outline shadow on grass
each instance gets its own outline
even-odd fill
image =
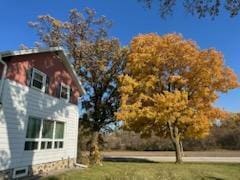
[[[59,180],[59,178],[54,176],[51,176],[47,177],[47,180]]]
[[[120,157],[105,157],[104,156],[103,161],[110,162],[125,162],[140,163],[157,163],[157,162],[142,158],[136,158]]]
[[[210,176],[205,177],[208,179],[217,180],[225,180],[222,178]]]
[[[34,176],[21,177],[23,178],[18,178],[18,180],[39,180],[43,177],[39,175],[32,175]]]

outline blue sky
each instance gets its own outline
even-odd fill
[[[176,7],[175,14],[165,20],[160,19],[156,8],[150,11],[145,9],[135,0],[123,0],[119,1],[113,0],[1,0],[0,9],[0,20],[1,24],[0,28],[0,51],[18,49],[19,45],[23,43],[30,47],[38,40],[38,38],[34,30],[28,27],[27,22],[35,20],[38,15],[49,14],[60,19],[64,20],[68,14],[68,11],[73,8],[76,8],[80,10],[86,7],[94,8],[99,15],[104,15],[109,19],[113,21],[113,27],[110,31],[111,36],[118,37],[123,45],[127,45],[133,37],[141,33],[155,32],[160,34],[173,33],[171,32],[181,33],[185,38],[195,40],[201,48],[207,48],[214,47],[223,53],[225,58],[225,63],[235,70],[240,80],[240,17],[231,18],[224,12],[213,21],[209,18],[203,19],[198,19],[189,15],[179,6]],[[219,100],[216,103],[216,105],[230,111],[240,112],[240,90],[233,90],[226,94],[220,96]]]

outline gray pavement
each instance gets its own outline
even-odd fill
[[[175,162],[175,157],[173,156],[106,156],[105,154],[105,158],[114,160],[115,159],[119,159],[127,161],[129,159],[131,159],[132,162],[134,158],[136,161],[145,160],[145,161],[162,162]],[[240,157],[183,157],[183,161],[186,162],[200,162],[217,163],[240,163]]]

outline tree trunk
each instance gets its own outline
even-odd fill
[[[81,163],[82,151],[81,145],[81,141],[80,128],[78,128],[78,137],[77,150],[77,163]]]
[[[184,157],[184,152],[183,145],[182,141],[180,141],[180,145],[181,149],[182,157]]]
[[[90,162],[93,166],[94,164],[98,165],[102,165],[101,160],[101,155],[99,149],[98,139],[99,137],[99,132],[95,131],[92,134],[90,146],[90,152],[89,156]]]
[[[180,142],[179,138],[175,138],[174,145],[175,147],[176,161],[177,164],[181,164],[183,162],[182,159],[182,154]]]
[[[88,137],[84,136],[83,132],[82,134],[83,127],[79,126],[81,127],[78,130],[78,139],[77,154],[77,163],[83,164],[85,165],[89,165],[89,156],[87,154],[83,153],[84,148],[83,147],[83,139]]]
[[[174,146],[175,150],[176,159],[176,163],[179,164],[183,163],[182,158],[182,151],[181,146],[180,135],[178,131],[178,127],[177,126],[173,126],[169,120],[168,125],[170,133],[171,140]]]

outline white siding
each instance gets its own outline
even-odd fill
[[[63,100],[58,99],[47,95],[38,91],[9,80],[6,80],[4,86],[2,107],[0,109],[0,170],[25,166],[33,164],[37,164],[70,158],[76,158],[77,148],[78,117],[78,106],[67,103]],[[63,149],[42,150],[28,151],[24,151],[24,146],[27,124],[29,116],[33,116],[43,118],[65,122],[64,145]]]

